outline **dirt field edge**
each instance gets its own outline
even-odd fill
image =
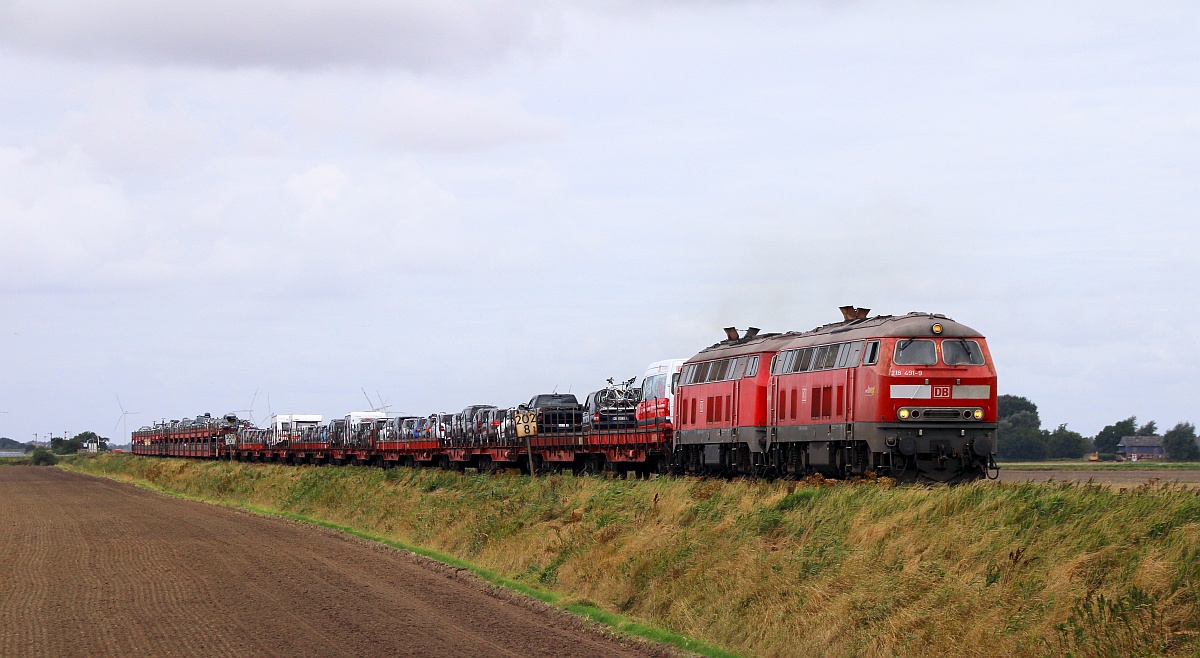
[[[311,466],[141,458],[120,456],[79,459],[70,467],[125,482],[140,481],[198,497],[295,514],[441,554],[444,563],[477,565],[482,573],[549,593],[554,606],[586,605],[745,655],[978,655],[1105,655],[1092,649],[1122,642],[1121,655],[1197,655],[1200,636],[1200,488],[1151,478],[1127,487],[1084,482],[981,482],[953,487],[907,487],[886,482],[758,481],[666,477],[643,480],[552,475],[534,478],[507,473],[487,475],[430,469]]]
[[[687,654],[716,658],[736,658],[740,655],[669,630],[636,622],[621,615],[603,610],[587,601],[574,599],[507,579],[484,567],[429,549],[382,537],[366,531],[283,510],[201,497],[157,486],[152,483],[87,472],[71,468],[70,461],[53,467],[137,487],[170,497],[240,510],[260,516],[281,518],[337,532],[389,548],[405,552],[438,565],[466,571],[489,585],[504,589],[510,595],[502,597],[526,607],[543,606],[553,611],[575,617],[585,626],[592,625],[594,631],[683,651]],[[525,597],[532,601],[521,601],[518,597]],[[679,655],[677,651],[663,653]]]

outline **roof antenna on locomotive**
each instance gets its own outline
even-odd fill
[[[843,315],[845,322],[848,322],[859,319],[865,319],[868,315],[871,309],[863,308],[858,308],[852,305],[838,307]]]

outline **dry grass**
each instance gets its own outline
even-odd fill
[[[895,487],[886,483],[754,482],[663,478],[646,482],[595,478],[464,475],[433,470],[292,467],[151,459],[119,455],[75,461],[68,468],[142,482],[185,494],[306,515],[449,554],[510,578],[750,655],[824,655],[1192,655],[1200,651],[1197,584],[1200,579],[1200,494],[1192,489],[1157,484],[1126,491],[1084,484],[981,483],[956,487]]]

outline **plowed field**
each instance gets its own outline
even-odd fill
[[[1126,470],[1112,469],[1078,470],[1022,470],[1018,467],[1005,466],[1001,468],[999,480],[1006,482],[1067,482],[1092,482],[1096,484],[1130,487],[1152,482],[1172,482],[1189,486],[1200,486],[1200,470],[1180,469],[1147,470],[1133,469]]]
[[[311,527],[206,504],[174,499],[123,484],[45,467],[0,467],[0,656],[134,655],[421,656],[647,656],[654,648],[601,636],[563,613],[514,597],[494,593],[470,576],[411,555]]]

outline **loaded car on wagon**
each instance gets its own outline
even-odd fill
[[[637,426],[636,411],[641,398],[641,389],[632,385],[634,378],[617,385],[610,379],[610,386],[603,388],[588,395],[583,404],[583,426],[585,430],[614,430],[634,428]]]
[[[539,434],[567,433],[578,431],[582,428],[583,408],[573,394],[552,393],[548,394],[535,395],[523,408],[528,411],[536,412],[537,425]]]

